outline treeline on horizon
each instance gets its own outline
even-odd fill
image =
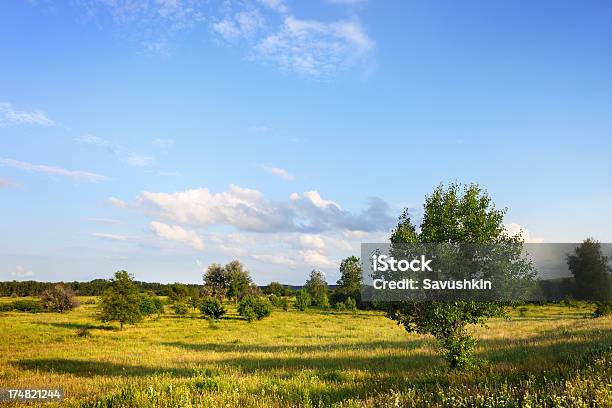
[[[95,279],[90,281],[84,282],[75,281],[69,282],[43,282],[31,280],[25,281],[6,281],[0,282],[0,297],[13,297],[40,296],[44,291],[53,287],[59,284],[71,288],[77,296],[101,296],[109,287],[111,283],[110,279]],[[560,278],[538,281],[544,299],[553,302],[575,299],[575,279],[572,277]],[[162,283],[154,282],[134,281],[139,290],[145,292],[152,292],[159,296],[169,296],[175,283]],[[199,293],[205,285],[202,284],[184,284],[187,288],[196,289]],[[284,285],[282,286],[294,291],[300,290],[304,285]],[[330,289],[334,289],[336,285],[328,285]],[[267,286],[259,286],[263,291]]]
[[[59,284],[72,289],[77,296],[100,296],[111,286],[111,279],[95,279],[90,281],[84,282],[75,281],[69,282],[43,282],[31,280],[25,281],[4,281],[0,282],[0,297],[13,297],[40,296],[44,291],[53,287]],[[152,292],[159,296],[169,296],[175,283],[161,283],[155,282],[133,281],[139,290],[145,292]],[[199,293],[203,288],[204,284],[182,284],[190,289],[196,289]],[[301,289],[303,285],[283,285],[284,287],[294,291]],[[268,286],[258,286],[263,290]],[[332,289],[336,286],[334,285],[327,285]]]

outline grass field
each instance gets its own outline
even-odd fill
[[[300,312],[275,310],[271,317],[249,324],[231,310],[226,319],[212,323],[197,316],[178,317],[170,313],[120,331],[116,325],[103,324],[95,319],[96,305],[82,305],[73,312],[33,314],[10,312],[0,314],[0,387],[64,387],[66,399],[62,406],[79,407],[151,407],[378,406],[612,406],[612,318],[587,319],[583,316],[591,311],[590,307],[531,306],[520,314],[511,310],[511,319],[492,319],[488,329],[475,327],[474,331],[479,341],[478,356],[488,361],[475,371],[453,373],[436,353],[436,344],[431,338],[409,334],[378,312],[339,313],[319,311]],[[90,336],[80,338],[77,334],[81,328],[89,328]]]

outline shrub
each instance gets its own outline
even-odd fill
[[[140,294],[140,301],[139,305],[140,313],[144,316],[148,316],[156,314],[158,315],[164,312],[162,301],[152,292],[148,292]]]
[[[221,302],[216,298],[209,296],[205,297],[201,300],[199,308],[203,315],[209,318],[213,319],[217,319],[224,315],[226,312]]]
[[[593,317],[595,318],[605,316],[612,315],[612,302],[597,302],[596,305],[596,309],[593,313]]]
[[[32,313],[39,313],[43,311],[43,308],[40,302],[32,300],[19,300],[12,302],[12,310],[25,312]]]
[[[295,306],[298,310],[303,311],[304,311],[309,307],[311,303],[311,299],[309,294],[308,293],[305,289],[301,289],[296,293],[296,297]]]
[[[103,322],[116,321],[120,323],[122,329],[124,324],[134,324],[142,320],[142,315],[140,311],[140,295],[132,277],[125,271],[117,271],[112,279],[109,287],[104,293],[101,298],[100,309],[100,317]]]
[[[82,327],[77,330],[77,337],[83,338],[90,337],[91,337],[91,333],[88,327]]]
[[[175,314],[180,315],[185,315],[189,312],[189,308],[186,302],[182,301],[177,301],[173,303],[172,307],[174,311]]]
[[[352,311],[356,311],[357,310],[357,306],[356,301],[354,298],[350,297],[348,297],[345,302],[346,310]]]
[[[253,296],[247,296],[242,299],[239,304],[238,309],[239,314],[244,317],[250,322],[254,320],[260,320],[270,315],[272,310],[270,302],[265,298]]]
[[[90,298],[83,302],[83,304],[88,305],[95,305],[96,303],[96,302],[95,298]]]
[[[44,309],[55,312],[62,312],[71,310],[78,306],[79,304],[75,297],[74,291],[70,288],[60,285],[56,285],[44,291],[41,296],[41,303]]]
[[[337,311],[342,311],[346,310],[346,306],[344,302],[340,301],[336,303],[335,306],[334,306]]]

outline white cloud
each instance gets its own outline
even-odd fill
[[[231,185],[228,192],[213,194],[206,188],[192,189],[174,193],[157,193],[145,191],[137,198],[136,206],[151,208],[160,216],[179,224],[206,227],[216,225],[231,226],[241,231],[260,232],[298,232],[313,233],[323,231],[340,230],[386,231],[395,220],[389,213],[388,205],[380,199],[370,198],[367,209],[358,215],[342,209],[335,201],[323,199],[317,191],[308,191],[301,196],[293,193],[288,201],[272,201],[264,198],[260,191]]]
[[[107,199],[107,200],[109,203],[118,208],[124,208],[126,207],[126,203],[122,200],[112,196]]]
[[[299,245],[304,248],[308,248],[317,250],[321,250],[325,248],[325,243],[323,239],[320,235],[308,234],[301,234],[298,238]]]
[[[249,38],[252,36],[265,25],[263,16],[257,10],[252,10],[248,11],[242,11],[235,14],[234,16],[226,18],[213,24],[213,30],[219,34],[227,41],[232,41],[241,38]]]
[[[117,241],[128,241],[129,239],[128,237],[121,235],[105,233],[95,232],[91,234],[93,235],[91,236],[108,240]]]
[[[521,236],[525,243],[541,243],[545,240],[541,237],[531,237],[530,232],[524,227],[518,224],[514,223],[510,223],[504,225],[505,230],[509,236]]]
[[[150,228],[157,236],[168,240],[186,243],[196,249],[200,250],[204,248],[204,245],[201,237],[194,231],[185,229],[179,226],[173,226],[159,222],[154,221],[150,223]]]
[[[282,70],[313,77],[325,77],[344,67],[351,65],[355,61],[361,59],[373,48],[374,43],[357,20],[347,21],[323,22],[315,20],[303,20],[290,16],[285,16],[283,25],[277,32],[269,34],[259,42],[255,48],[255,55],[264,61],[273,63]]]
[[[296,265],[296,262],[286,256],[278,254],[256,254],[252,255],[253,260],[254,259],[261,262],[292,267]]]
[[[73,171],[57,167],[33,164],[21,161],[10,159],[0,159],[0,164],[6,166],[20,169],[34,172],[70,178],[76,181],[98,182],[107,179],[107,177],[102,175],[83,171]]]
[[[278,167],[264,165],[263,167],[262,165],[263,170],[270,174],[279,178],[286,181],[291,181],[295,179],[296,178],[285,169]]]
[[[135,167],[145,167],[150,165],[154,161],[154,157],[133,152],[122,146],[105,139],[92,135],[84,135],[74,139],[75,142],[107,149],[111,153],[119,158],[119,159],[128,164]]]
[[[364,231],[354,230],[355,231],[348,230],[344,231],[343,230],[343,234],[347,239],[354,240],[361,240],[368,236],[368,232]]]
[[[249,253],[245,249],[231,246],[223,245],[223,244],[218,247],[223,251],[223,252],[232,256],[245,256]]]
[[[11,180],[1,177],[0,178],[0,188],[7,188],[14,187],[18,187],[19,185]]]
[[[324,254],[318,251],[314,250],[304,250],[298,252],[304,262],[309,265],[318,268],[337,268],[339,264],[331,260]]]
[[[25,269],[22,265],[17,265],[15,269],[15,270],[10,274],[16,278],[21,279],[33,276],[35,274],[31,271],[29,271]]]
[[[9,125],[30,124],[43,126],[47,127],[52,126],[56,123],[46,116],[44,112],[39,110],[28,112],[15,110],[11,104],[6,102],[0,102],[0,126]]]
[[[271,9],[280,13],[286,13],[289,11],[283,0],[258,0],[260,3]]]

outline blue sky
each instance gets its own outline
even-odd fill
[[[116,269],[127,269],[139,280],[201,282],[202,268],[213,262],[243,261],[260,285],[273,280],[301,284],[311,269],[320,267],[334,283],[339,259],[359,252],[359,242],[383,240],[402,208],[410,207],[418,220],[423,197],[441,182],[477,182],[488,190],[499,207],[509,207],[506,221],[512,231],[522,228],[533,242],[577,242],[590,235],[604,242],[612,242],[612,2],[510,1],[499,2],[324,0],[180,1],[40,1],[0,3],[0,149],[0,279],[79,280],[110,277]]]

